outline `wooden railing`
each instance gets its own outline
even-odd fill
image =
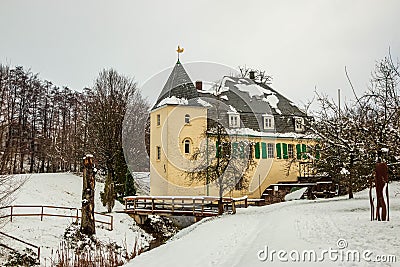
[[[59,217],[74,218],[78,221],[81,217],[81,209],[77,208],[67,207],[54,206],[50,206],[42,205],[44,206],[34,205],[14,205],[10,206],[0,207],[0,210],[9,210],[9,213],[0,217],[0,219],[9,217],[11,222],[13,221],[13,217],[39,216],[42,222],[45,215],[46,216]],[[108,230],[113,231],[113,216],[111,215],[103,214],[95,211],[95,222],[103,224],[108,225]],[[70,214],[62,213],[50,212],[55,210],[62,211],[70,211]],[[102,220],[102,218],[107,218],[106,220]]]
[[[14,240],[25,245],[27,245],[33,248],[37,251],[37,258],[39,265],[40,263],[40,246],[37,246],[33,244],[18,238],[2,232],[0,232],[0,236],[1,235]],[[12,248],[7,245],[3,244],[3,246],[9,249],[13,250],[13,248]]]
[[[209,217],[218,215],[218,197],[200,196],[196,197],[174,196],[134,196],[130,197],[125,197],[125,212],[135,214],[149,214],[172,215],[186,215],[200,217]],[[236,213],[235,203],[232,198],[223,198],[223,204],[224,212]]]

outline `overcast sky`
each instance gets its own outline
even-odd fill
[[[101,69],[111,67],[126,75],[135,77],[140,86],[151,77],[166,68],[173,66],[176,61],[176,48],[179,43],[186,50],[181,56],[182,63],[201,61],[214,62],[235,68],[239,65],[246,65],[265,70],[274,77],[272,86],[290,99],[297,103],[305,102],[313,97],[315,88],[336,98],[338,88],[342,89],[342,94],[348,98],[352,95],[344,73],[344,65],[348,68],[352,81],[359,93],[367,88],[375,61],[387,55],[389,46],[395,59],[400,56],[400,1],[375,0],[343,1],[268,0],[256,1],[114,1],[37,1],[0,0],[0,62],[4,64],[21,65],[39,73],[41,78],[49,80],[58,85],[80,90],[85,87],[90,87]],[[145,95],[154,99],[162,88],[146,89]]]

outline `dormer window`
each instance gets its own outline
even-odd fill
[[[263,115],[263,127],[265,130],[269,130],[274,129],[274,117],[271,115]]]
[[[190,122],[190,116],[191,115],[187,114],[185,116],[185,124],[189,124]]]
[[[229,117],[229,127],[236,128],[240,126],[240,115],[237,113],[228,113]]]
[[[303,132],[305,128],[304,125],[304,118],[299,117],[295,117],[294,120],[295,131],[298,132]]]

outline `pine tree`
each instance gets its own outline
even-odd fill
[[[101,192],[100,195],[103,206],[107,207],[107,211],[110,213],[112,210],[115,204],[115,198],[114,181],[112,180],[112,176],[109,174],[107,174],[107,175],[104,187],[104,192]]]
[[[131,173],[129,171],[126,173],[125,188],[125,196],[132,196],[136,194],[136,191],[134,183],[134,179]]]

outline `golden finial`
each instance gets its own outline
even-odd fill
[[[183,53],[184,49],[185,48],[181,48],[179,44],[178,47],[176,51],[177,51],[178,55],[178,62],[176,63],[180,63],[179,58],[179,54],[182,53]]]

